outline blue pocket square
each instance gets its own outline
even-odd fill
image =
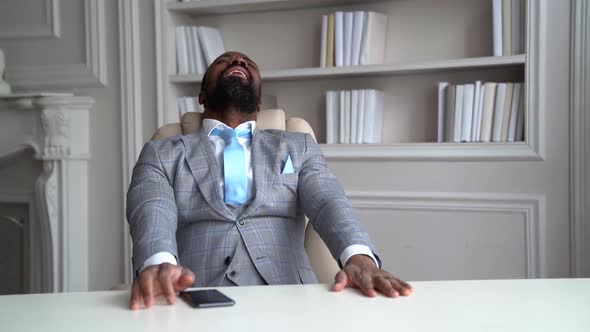
[[[289,154],[288,156],[287,154],[287,158],[283,167],[281,174],[289,174],[294,173],[294,169],[292,161]]]

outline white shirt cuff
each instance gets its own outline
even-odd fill
[[[174,255],[171,254],[167,252],[158,252],[147,259],[140,268],[138,272],[138,274],[140,273],[148,267],[153,265],[157,265],[165,263],[169,263],[175,265],[177,265],[177,261]]]
[[[378,268],[379,264],[377,260],[370,249],[370,248],[364,245],[356,244],[346,247],[340,256],[340,261],[342,266],[345,266],[347,261],[353,256],[359,254],[366,255],[373,259],[373,260]]]

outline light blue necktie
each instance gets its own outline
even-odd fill
[[[238,137],[248,138],[252,137],[250,127],[238,130],[228,128],[223,129],[215,128],[210,134],[218,136],[225,140],[226,145],[224,151],[224,200],[226,204],[237,206],[241,205],[247,201],[248,187],[248,181],[246,172],[245,157],[245,153],[243,147],[239,144]]]

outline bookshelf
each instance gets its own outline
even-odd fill
[[[202,75],[177,75],[174,38],[174,27],[178,25],[206,25],[220,28],[226,49],[243,51],[259,64],[263,81],[263,94],[277,96],[279,106],[290,116],[303,117],[311,124],[328,159],[439,160],[540,160],[542,153],[538,139],[539,117],[535,112],[536,70],[538,47],[537,31],[539,22],[534,13],[539,10],[534,1],[527,1],[526,54],[493,58],[492,25],[492,0],[392,0],[388,1],[284,0],[203,0],[183,3],[161,0],[155,4],[158,77],[158,125],[178,121],[176,98],[198,94]],[[453,83],[468,83],[476,80],[525,82],[526,99],[525,116],[525,142],[509,143],[436,143],[437,117],[437,83],[444,80]],[[388,14],[388,26],[385,65],[319,68],[321,16],[336,11],[370,10]],[[325,92],[330,89],[380,89],[385,92],[384,130],[383,145],[325,145]]]

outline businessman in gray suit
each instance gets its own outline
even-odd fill
[[[347,287],[359,288],[366,296],[376,296],[378,291],[389,297],[406,296],[412,292],[411,286],[380,268],[380,262],[365,230],[360,223],[340,184],[327,167],[323,154],[309,134],[256,129],[256,114],[260,110],[261,80],[257,65],[245,55],[237,52],[228,52],[215,59],[204,76],[198,101],[205,106],[201,128],[197,132],[168,139],[148,142],[144,147],[135,167],[127,198],[127,216],[133,241],[133,267],[136,272],[129,306],[136,310],[142,302],[148,307],[152,305],[154,296],[164,295],[169,304],[174,303],[175,293],[192,286],[264,285],[317,283],[304,248],[304,224],[300,216],[306,215],[343,269],[335,275],[334,292]]]

